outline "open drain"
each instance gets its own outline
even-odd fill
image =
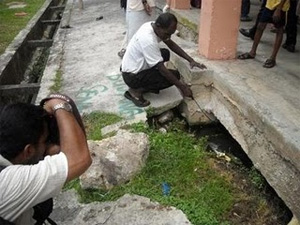
[[[58,1],[53,0],[47,7],[41,9],[41,16],[27,26],[22,32],[24,35],[20,38],[15,39],[13,43],[9,47],[14,48],[14,52],[12,56],[10,51],[9,53],[5,52],[1,57],[0,70],[0,103],[21,102],[34,102],[35,99],[40,87],[40,82],[49,54],[49,50],[53,43],[53,39],[61,20],[61,15],[65,8],[64,4],[64,0]],[[29,31],[25,32],[23,31],[29,27]]]

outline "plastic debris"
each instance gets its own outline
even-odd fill
[[[167,182],[163,182],[162,185],[162,191],[164,196],[169,196],[170,194],[170,187],[168,183]]]
[[[208,143],[208,144],[211,149],[216,153],[218,159],[219,158],[223,158],[228,162],[232,161],[230,160],[232,159],[223,152],[218,151],[219,147],[219,146],[211,142]]]

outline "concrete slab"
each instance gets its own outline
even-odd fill
[[[146,111],[153,116],[158,115],[173,108],[174,108],[180,104],[183,99],[182,95],[181,95],[179,90],[174,86],[168,88],[167,89],[161,90],[159,94],[147,93],[146,93],[144,97],[151,102],[150,106],[146,108]]]

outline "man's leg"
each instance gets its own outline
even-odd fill
[[[243,21],[250,21],[252,20],[248,15],[250,11],[250,0],[242,0],[241,12],[241,16],[240,20]]]
[[[254,39],[251,50],[248,52],[242,54],[238,56],[238,59],[244,60],[247,59],[251,59],[255,58],[256,54],[257,48],[261,39],[263,33],[267,24],[267,23],[260,22],[258,25],[254,38]]]
[[[271,59],[275,61],[276,61],[276,57],[282,42],[284,30],[283,27],[279,27],[281,28],[277,28],[277,31],[275,41],[273,48],[272,54],[270,58]]]
[[[295,0],[291,0],[290,3],[290,8],[288,12],[287,13],[287,22],[285,30],[286,30],[286,40],[282,47],[286,49],[290,52],[295,52],[295,47],[297,39],[297,26],[298,16],[296,15],[297,1]]]
[[[258,46],[264,31],[266,27],[267,23],[260,22],[257,27],[253,42],[252,47],[249,53],[251,55],[254,57],[255,57],[257,49]]]
[[[255,35],[258,24],[260,20],[260,18],[264,9],[266,4],[266,0],[263,0],[259,11],[256,18],[256,21],[253,27],[248,30],[243,28],[240,29],[240,33],[247,37],[251,38],[253,40]]]
[[[269,59],[267,59],[263,66],[263,67],[267,68],[271,68],[275,66],[276,64],[276,57],[282,42],[284,30],[284,27],[286,23],[286,12],[281,11],[280,14],[280,20],[278,21],[271,20],[277,30],[275,41],[273,46],[273,50],[271,55]],[[274,14],[274,11],[273,12]]]

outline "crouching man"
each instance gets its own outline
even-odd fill
[[[85,133],[78,111],[73,101],[67,96],[56,94],[44,100],[42,106],[22,103],[9,104],[0,107],[0,215],[0,224],[18,224],[23,225],[38,224],[42,224],[52,210],[52,198],[59,194],[65,183],[73,179],[78,177],[86,171],[92,162],[87,144]],[[58,145],[53,145],[52,141],[54,136],[56,140]]]
[[[184,97],[192,97],[192,92],[188,85],[180,81],[180,76],[178,72],[174,70],[170,70],[165,67],[164,62],[168,61],[170,57],[170,51],[167,49],[160,49],[159,42],[163,41],[171,50],[189,62],[192,69],[195,66],[202,69],[206,69],[206,66],[197,62],[192,58],[171,39],[171,35],[177,30],[177,19],[172,13],[163,13],[154,21],[143,24],[139,30],[135,34],[130,41],[122,61],[121,69],[124,82],[129,86],[129,90],[124,93],[125,97],[133,102],[137,107],[146,107],[151,103],[143,98],[143,94],[147,92],[152,92],[157,93],[161,90],[174,85],[179,89]]]

